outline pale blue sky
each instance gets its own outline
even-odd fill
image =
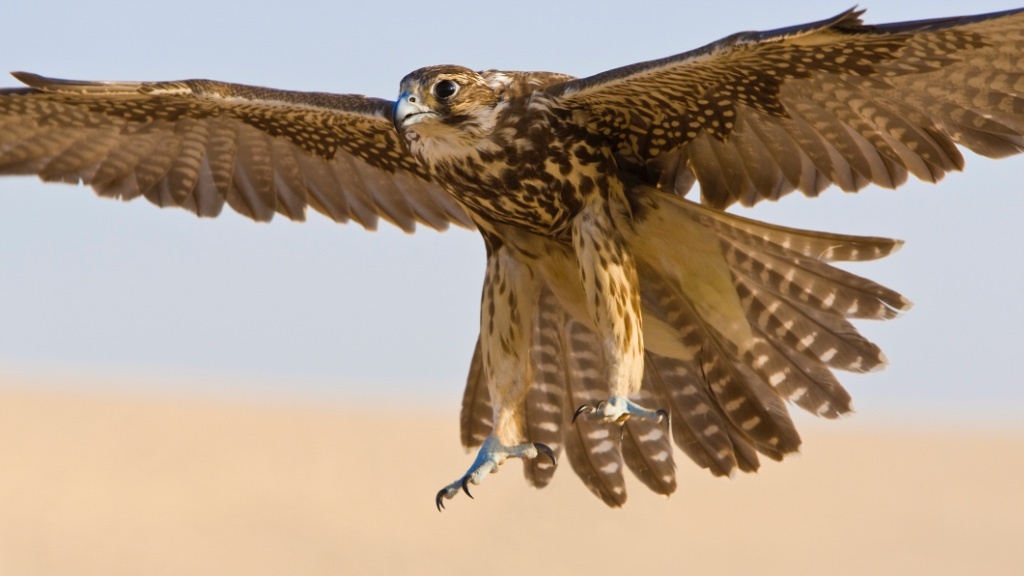
[[[232,214],[201,221],[181,210],[160,210],[142,200],[127,204],[95,198],[90,190],[9,178],[0,180],[0,379],[16,375],[79,374],[137,386],[203,387],[230,380],[232,394],[290,391],[339,399],[400,397],[456,410],[476,332],[484,250],[477,235],[463,231],[406,235],[389,227],[373,234],[312,215],[309,222],[257,225]],[[291,89],[362,93],[393,99],[400,77],[425,64],[456,63],[478,68],[553,70],[583,76],[624,64],[679,53],[743,29],[768,29],[824,18],[850,7],[850,0],[698,3],[668,2],[463,3],[393,2],[358,7],[332,2],[14,2],[0,4],[0,71],[23,70],[64,78],[132,80],[207,78]],[[864,377],[842,376],[862,417],[1017,421],[1024,406],[1024,229],[1024,159],[997,161],[969,157],[967,173],[951,175],[938,186],[912,184],[898,191],[869,190],[852,197],[833,190],[817,201],[794,197],[776,205],[759,206],[751,215],[779,223],[851,233],[893,236],[908,240],[904,250],[888,260],[851,269],[903,292],[917,307],[899,321],[860,325],[889,354],[889,369]],[[1004,10],[1015,3],[987,0],[973,3],[933,1],[868,2],[869,23]]]

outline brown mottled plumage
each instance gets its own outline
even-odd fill
[[[625,503],[624,467],[658,494],[676,490],[672,441],[697,464],[720,476],[759,468],[759,454],[778,460],[801,444],[785,401],[830,419],[850,411],[850,399],[832,370],[864,372],[885,366],[883,353],[858,333],[848,318],[890,319],[910,305],[900,294],[828,264],[882,258],[900,247],[899,241],[787,229],[722,213],[734,202],[749,205],[798,190],[813,197],[832,184],[851,192],[872,183],[895,188],[912,175],[931,182],[964,165],[957,144],[992,158],[1019,153],[1024,142],[1024,11],[868,27],[853,10],[824,21],[782,30],[740,33],[694,51],[582,78],[542,72],[477,72],[457,66],[432,66],[405,77],[397,103],[362,96],[290,92],[200,80],[146,83],[74,82],[17,73],[28,88],[0,90],[0,172],[90,184],[100,195],[184,207],[201,216],[216,216],[225,204],[254,219],[303,218],[307,205],[342,223],[353,219],[371,230],[381,217],[410,232],[418,222],[441,230],[451,223],[480,229],[489,255],[481,305],[481,327],[462,406],[462,443],[482,447],[469,472],[437,494],[437,507],[510,457],[525,458],[527,479],[538,488],[549,483],[562,452],[585,484],[609,506]],[[703,206],[681,198],[698,182]]]
[[[372,230],[381,216],[410,233],[418,222],[442,230],[451,222],[472,227],[463,210],[427,176],[424,169],[404,152],[390,122],[392,102],[362,96],[291,92],[202,80],[171,82],[82,82],[47,79],[27,72],[13,74],[31,88],[0,90],[0,174],[38,174],[43,180],[90,184],[99,195],[130,200],[141,195],[160,206],[179,206],[206,217],[218,216],[225,203],[241,214],[267,222],[277,213],[302,221],[307,205],[340,223],[353,220]]]

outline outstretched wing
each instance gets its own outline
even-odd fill
[[[748,205],[798,190],[813,197],[832,183],[849,192],[873,183],[892,188],[906,181],[908,174],[934,182],[949,171],[963,169],[963,160],[956,143],[984,156],[999,157],[1022,151],[1024,142],[1024,9],[978,16],[872,26],[861,23],[860,12],[851,10],[828,20],[774,31],[739,33],[691,52],[629,66],[547,88],[569,109],[586,112],[591,129],[604,134],[614,144],[622,164],[662,188],[684,194],[698,180],[703,202],[720,209],[737,202]]]
[[[440,230],[453,223],[470,228],[474,226],[462,209],[404,151],[391,123],[392,102],[357,95],[293,92],[203,80],[167,82],[84,82],[49,79],[26,73],[13,74],[30,88],[0,90],[0,174],[35,174],[46,180],[89,184],[101,195],[129,200],[142,195],[158,206],[181,206],[201,216],[217,216],[225,204],[256,221],[269,221],[276,212],[294,220],[303,220],[307,205],[338,222],[355,221],[372,230],[380,217],[411,233],[418,222]]]

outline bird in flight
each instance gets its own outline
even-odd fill
[[[673,445],[715,476],[757,470],[761,455],[778,461],[800,445],[786,402],[831,419],[850,411],[850,398],[832,371],[868,372],[885,366],[885,356],[849,322],[854,318],[890,319],[911,306],[899,293],[829,264],[882,258],[900,248],[900,241],[785,228],[728,214],[725,208],[778,198],[795,190],[814,197],[833,184],[848,192],[873,184],[895,188],[912,176],[931,182],[964,165],[958,145],[988,157],[1004,157],[1024,149],[1024,11],[868,26],[853,9],[820,22],[771,31],[737,33],[700,49],[579,79],[551,72],[477,72],[454,64],[421,68],[402,79],[397,101],[353,95],[284,91],[215,81],[101,82],[59,80],[15,72],[25,87],[0,90],[0,174],[35,174],[45,180],[88,184],[101,196],[186,208],[202,217],[216,217],[225,205],[259,222],[280,215],[299,221],[309,207],[338,222],[354,221],[371,230],[383,219],[410,233],[419,225],[442,230],[452,224],[480,231],[488,252],[478,335],[462,404],[461,442],[479,452],[467,472],[436,493],[437,509],[512,458],[523,458],[526,479],[537,488],[548,485],[562,454],[589,489],[611,507],[625,503],[625,467],[656,493],[671,494],[676,487]],[[696,183],[700,201],[685,198]]]

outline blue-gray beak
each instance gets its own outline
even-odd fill
[[[405,126],[418,122],[424,118],[426,114],[432,114],[433,111],[422,105],[416,95],[405,92],[399,98],[395,104],[393,110],[393,122],[396,130],[400,130]]]

